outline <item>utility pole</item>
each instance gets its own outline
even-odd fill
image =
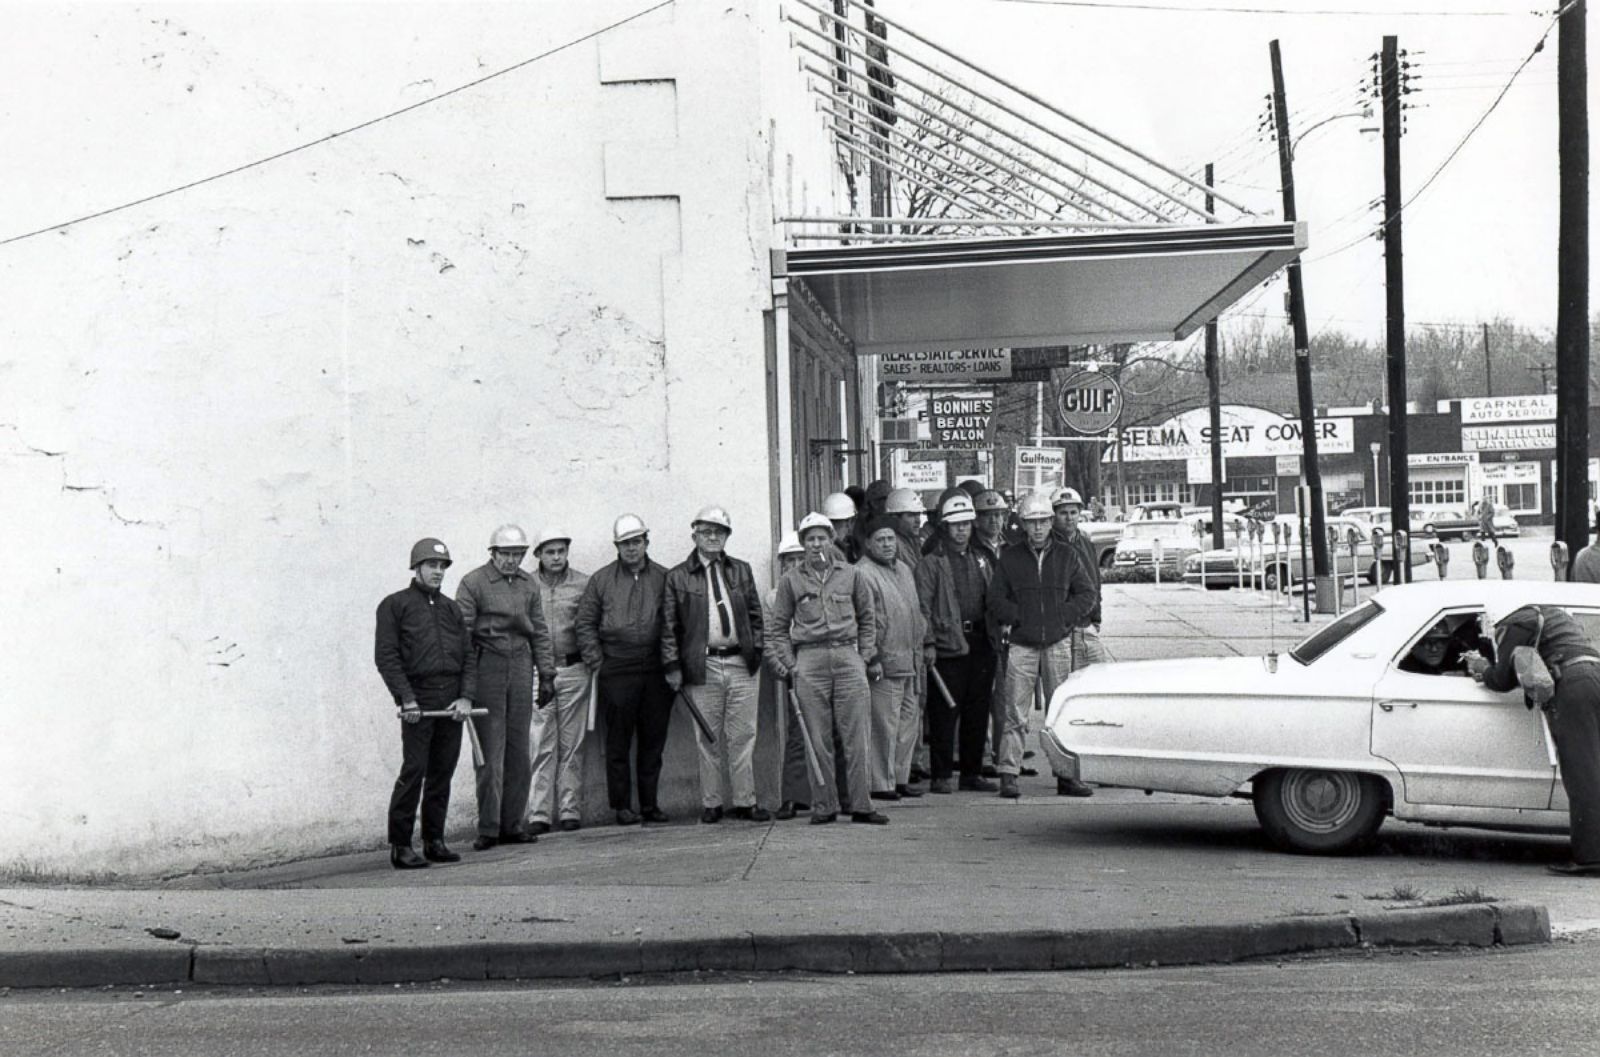
[[[1493,396],[1492,374],[1492,368],[1490,354],[1490,344],[1488,323],[1483,323],[1482,328],[1482,342],[1485,366],[1485,394],[1488,398]]]
[[[1295,350],[1295,367],[1302,439],[1304,476],[1310,491],[1313,570],[1316,586],[1318,612],[1333,612],[1333,585],[1330,573],[1329,546],[1326,533],[1321,477],[1318,462],[1316,428],[1307,325],[1300,262],[1297,258],[1287,266],[1291,319]],[[1285,222],[1292,223],[1296,220],[1291,142],[1279,41],[1273,40],[1269,45],[1273,82],[1273,106],[1277,136]]]
[[[1587,453],[1588,439],[1589,340],[1588,153],[1586,28],[1586,0],[1576,0],[1560,15],[1558,51],[1559,233],[1558,252],[1558,305],[1556,347],[1556,435],[1558,484],[1556,538],[1566,543],[1571,556],[1588,543]]]
[[[1226,545],[1223,521],[1223,467],[1220,404],[1220,378],[1217,322],[1215,317],[1205,325],[1205,368],[1208,386],[1212,496],[1211,502],[1212,522],[1212,549],[1223,549]],[[1208,189],[1214,185],[1214,165],[1208,162],[1205,167],[1205,182]],[[1205,207],[1208,214],[1214,211],[1214,197],[1208,190]]]
[[[1404,528],[1410,525],[1409,508],[1406,359],[1402,243],[1402,200],[1400,164],[1401,108],[1401,75],[1397,36],[1383,36],[1381,60],[1382,121],[1384,150],[1384,221],[1383,232],[1386,281],[1386,360],[1389,403],[1387,427],[1389,458],[1391,525]],[[1398,535],[1394,539],[1395,582],[1400,583],[1412,580],[1410,558],[1400,553]]]
[[[1541,362],[1528,366],[1525,370],[1539,375],[1541,388],[1541,393],[1548,394],[1549,390],[1548,378],[1551,372],[1556,371],[1558,375],[1558,387],[1560,379],[1558,367],[1560,362],[1559,307],[1558,308],[1558,340],[1557,344],[1558,356],[1558,364],[1553,364],[1546,362]],[[1559,288],[1559,272],[1558,274],[1558,290]],[[1558,452],[1558,467],[1559,465],[1559,450]]]

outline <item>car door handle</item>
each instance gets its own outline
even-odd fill
[[[1379,706],[1384,712],[1392,712],[1397,708],[1414,710],[1418,707],[1416,702],[1382,702]]]

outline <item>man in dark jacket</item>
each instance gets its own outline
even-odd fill
[[[1571,861],[1547,866],[1555,874],[1600,877],[1600,657],[1580,626],[1565,610],[1549,606],[1526,606],[1513,611],[1496,625],[1495,662],[1474,653],[1467,658],[1469,672],[1491,690],[1506,692],[1519,685],[1512,654],[1518,646],[1534,646],[1556,680],[1555,696],[1545,706],[1551,736],[1555,743],[1562,782],[1569,800]]]
[[[959,757],[961,790],[993,792],[997,787],[980,775],[996,658],[986,628],[987,590],[995,568],[988,554],[971,543],[976,514],[971,500],[964,491],[957,489],[942,504],[936,545],[925,556],[916,573],[920,601],[937,653],[935,668],[954,701],[946,701],[941,691],[934,691],[928,718],[932,776],[931,793],[949,792],[954,760]]]
[[[389,802],[388,833],[392,865],[397,869],[424,868],[431,862],[459,862],[460,856],[445,845],[444,834],[452,778],[459,755],[463,721],[472,703],[460,694],[470,640],[459,606],[439,590],[451,559],[444,542],[431,538],[418,541],[411,550],[412,584],[382,600],[376,614],[375,663],[401,714],[402,764]],[[412,832],[420,800],[425,859],[412,848]],[[450,719],[421,716],[422,711],[452,711]]]
[[[1032,493],[1022,500],[1018,513],[1028,535],[1026,544],[1006,548],[989,587],[988,606],[989,621],[1009,640],[1006,681],[1009,698],[1006,720],[996,764],[1001,780],[1001,796],[1014,798],[1020,795],[1017,782],[1036,682],[1042,682],[1046,701],[1072,670],[1071,632],[1092,606],[1096,597],[1092,579],[1078,551],[1051,538],[1052,509],[1046,497]]]
[[[554,652],[537,587],[521,566],[528,549],[528,538],[520,527],[507,523],[491,535],[489,562],[465,575],[458,586],[456,599],[473,640],[464,681],[463,695],[488,711],[479,726],[485,763],[475,773],[478,808],[478,835],[472,847],[481,851],[502,843],[532,843],[538,838],[525,827],[532,778],[531,737],[535,670],[540,705],[551,700],[556,672]]]
[[[771,813],[757,805],[753,766],[758,706],[758,676],[763,650],[762,608],[749,564],[726,555],[724,548],[733,528],[727,511],[710,505],[696,515],[691,526],[696,547],[686,560],[667,572],[663,600],[662,662],[668,687],[688,693],[707,721],[718,741],[709,745],[696,726],[702,803],[702,823],[716,823],[723,817],[722,790],[724,768],[728,772],[733,802],[731,816],[758,822],[770,821]]]
[[[656,801],[673,695],[664,678],[661,659],[662,607],[667,570],[647,557],[648,531],[642,519],[626,513],[614,522],[614,539],[619,559],[593,574],[578,605],[576,628],[580,654],[589,669],[598,673],[597,691],[606,722],[605,748],[608,797],[618,825],[670,821]],[[630,755],[637,734],[636,766],[640,812],[633,812]]]

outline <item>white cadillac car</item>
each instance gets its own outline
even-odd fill
[[[1128,662],[1092,666],[1064,683],[1055,693],[1039,740],[1056,774],[1100,785],[1219,797],[1248,795],[1270,840],[1286,850],[1328,853],[1355,849],[1375,833],[1386,817],[1430,825],[1559,832],[1568,827],[1567,802],[1542,714],[1525,708],[1520,691],[1495,693],[1465,676],[1413,673],[1399,667],[1426,631],[1442,618],[1463,643],[1474,643],[1508,612],[1527,603],[1561,606],[1575,615],[1593,642],[1600,639],[1600,586],[1567,582],[1474,580],[1419,583],[1390,587],[1280,655]]]

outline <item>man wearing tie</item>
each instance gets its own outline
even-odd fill
[[[724,553],[731,530],[731,519],[723,507],[707,506],[691,522],[694,549],[684,561],[668,571],[663,596],[662,664],[668,686],[689,695],[718,739],[711,745],[697,729],[703,823],[714,824],[723,818],[723,772],[726,767],[732,794],[732,817],[759,822],[770,821],[770,812],[757,805],[753,766],[758,706],[758,674],[763,650],[762,608],[750,565]]]

